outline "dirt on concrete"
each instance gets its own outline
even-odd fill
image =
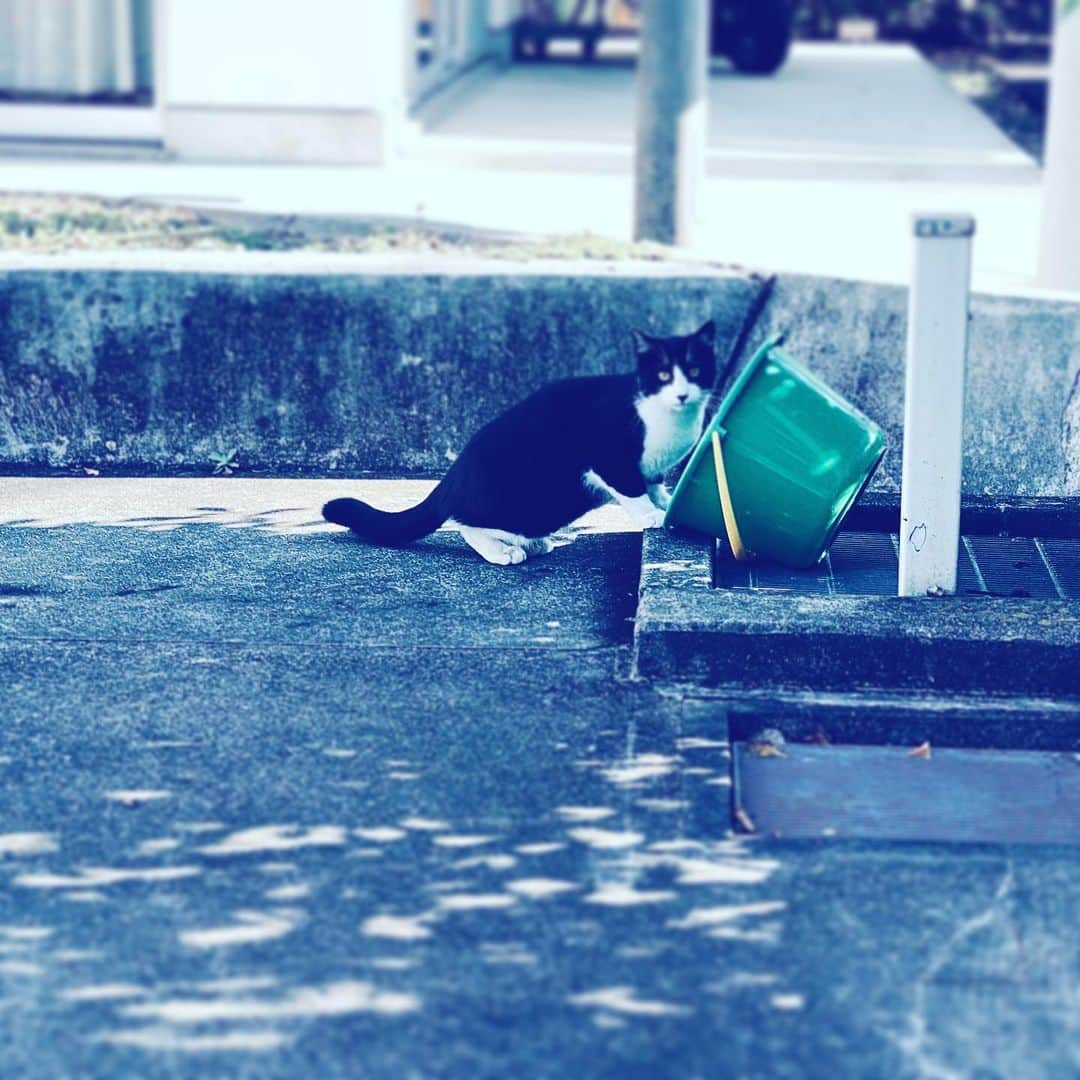
[[[660,244],[624,242],[588,233],[549,237],[474,229],[455,225],[411,219],[323,217],[211,211],[176,205],[71,195],[0,193],[0,250],[44,254],[62,254],[87,251],[191,250],[196,251],[302,251],[363,254],[474,254],[506,260],[557,259],[688,261],[686,253]]]

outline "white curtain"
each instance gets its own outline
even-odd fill
[[[0,92],[22,95],[69,98],[132,93],[138,89],[149,89],[150,76],[148,60],[152,36],[151,17],[152,0],[0,0]]]

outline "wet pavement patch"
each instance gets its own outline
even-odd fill
[[[735,819],[744,830],[782,838],[855,838],[964,843],[1043,844],[1080,844],[1080,758],[1076,754],[986,750],[851,746],[811,746],[786,743],[781,750],[768,744],[737,742],[733,745]]]

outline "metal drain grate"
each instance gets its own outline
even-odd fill
[[[809,746],[789,744],[771,756],[761,756],[748,743],[736,742],[733,747],[733,799],[739,828],[787,838],[849,837],[915,841],[998,843],[1080,844],[1080,764],[1071,753],[953,749],[936,749],[927,757],[913,757],[907,748],[884,746]]]
[[[976,536],[967,541],[970,551],[982,574],[988,595],[1056,599],[1059,595],[1047,566],[1034,540],[1024,537],[998,537]]]
[[[1052,574],[1062,596],[1069,599],[1080,599],[1080,543],[1075,540],[1047,539],[1036,542]]]
[[[875,595],[888,596],[896,594],[898,561],[895,540],[891,535],[882,533],[841,533],[836,539],[826,559],[832,573],[835,592],[850,595]]]
[[[894,534],[850,531],[839,534],[826,558],[817,566],[803,571],[761,562],[736,563],[724,541],[717,542],[714,563],[714,584],[715,588],[801,595],[895,596],[898,570],[898,537]],[[1080,599],[1080,539],[1044,539],[975,535],[963,537],[958,556],[958,595],[1052,599]]]

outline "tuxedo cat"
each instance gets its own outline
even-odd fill
[[[551,383],[486,425],[470,440],[438,486],[419,505],[399,513],[383,512],[353,498],[333,499],[322,508],[327,521],[346,526],[366,541],[388,545],[403,545],[431,533],[449,519],[457,525],[465,541],[491,564],[510,565],[552,550],[551,535],[609,498],[615,499],[643,529],[660,526],[670,498],[661,477],[688,454],[701,435],[705,405],[716,375],[714,323],[710,321],[690,335],[661,338],[631,331],[638,365],[634,374],[572,378]]]

